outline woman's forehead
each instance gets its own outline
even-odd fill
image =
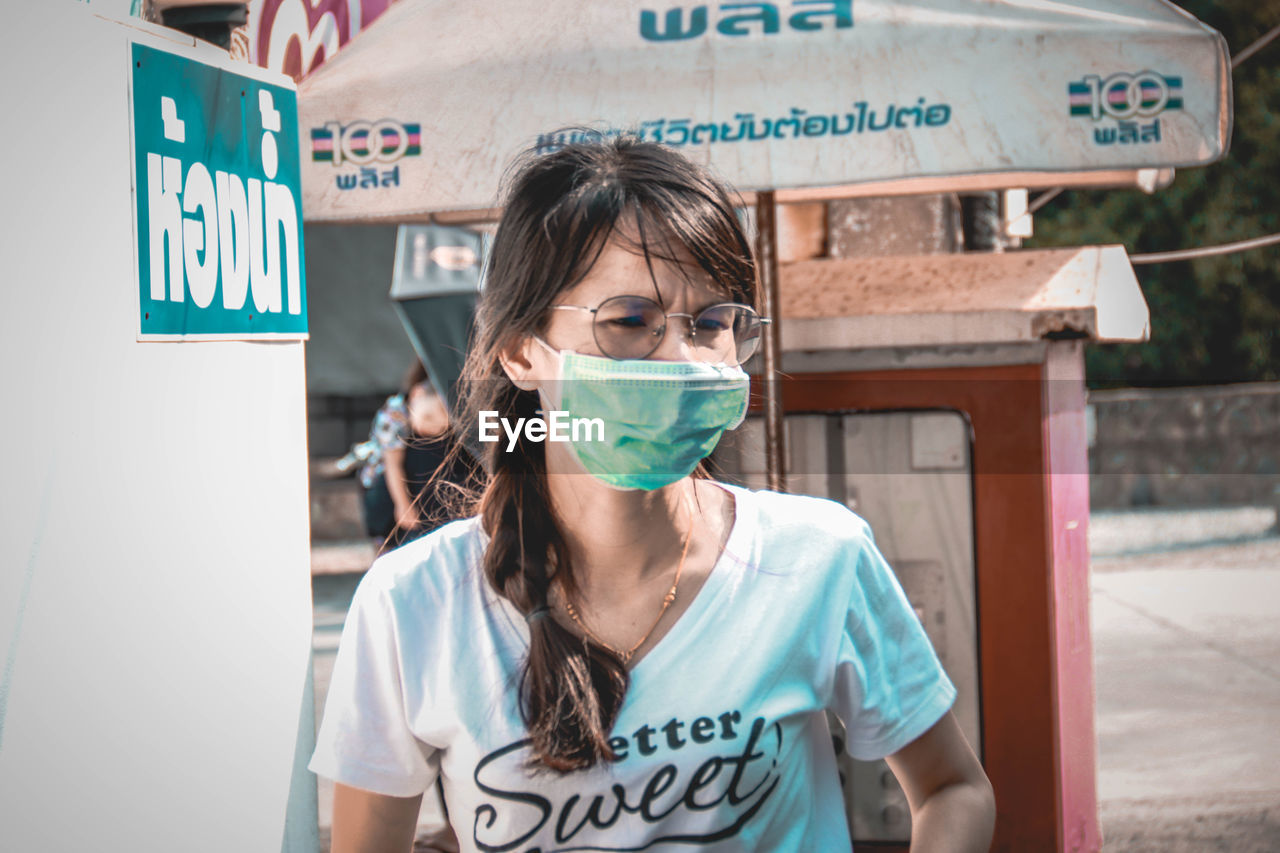
[[[580,304],[593,307],[605,299],[621,295],[642,295],[667,303],[681,297],[701,301],[719,301],[725,299],[725,293],[700,266],[689,251],[675,240],[648,241],[648,256],[636,235],[624,233],[611,236],[588,271],[573,287],[566,289],[555,302],[562,304]]]

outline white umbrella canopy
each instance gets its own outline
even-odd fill
[[[776,3],[660,4],[639,0],[561,2],[401,0],[299,86],[305,217],[312,221],[404,221],[432,213],[492,209],[503,171],[516,154],[530,148],[550,149],[567,137],[555,129],[584,125],[608,132],[627,129],[678,148],[741,190],[812,188],[929,177],[942,179],[1005,174],[1050,174],[1069,185],[1073,172],[1202,166],[1225,153],[1230,129],[1230,68],[1223,38],[1164,0],[911,0],[780,0]]]

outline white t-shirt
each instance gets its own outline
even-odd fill
[[[417,796],[441,775],[447,808],[464,851],[802,851],[850,849],[826,709],[845,722],[849,753],[867,761],[891,754],[924,733],[950,708],[956,693],[863,519],[833,501],[726,487],[735,499],[735,521],[723,552],[697,596],[665,636],[637,663],[612,735],[621,761],[564,776],[527,771],[527,735],[518,712],[517,685],[529,635],[523,616],[488,585],[479,566],[486,538],[476,518],[452,523],[381,558],[363,579],[352,602],[335,665],[311,770],[349,786],[395,796]]]

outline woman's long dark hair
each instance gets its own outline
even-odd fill
[[[585,276],[621,223],[635,224],[637,249],[649,259],[691,258],[734,301],[755,305],[755,269],[750,250],[726,189],[708,173],[670,149],[629,136],[606,139],[588,133],[587,139],[543,156],[526,155],[511,180],[477,310],[475,334],[462,375],[456,425],[463,430],[475,430],[479,411],[495,411],[503,419],[533,418],[541,406],[537,393],[518,390],[502,369],[498,355],[510,344],[541,330],[556,296]],[[530,621],[530,649],[520,677],[520,709],[532,741],[532,761],[561,772],[617,759],[608,739],[628,685],[628,673],[621,659],[601,645],[572,633],[546,614]],[[482,566],[490,585],[526,615],[546,607],[553,578],[571,592],[576,588],[569,553],[548,497],[544,445],[520,438],[518,447],[507,453],[505,441],[483,445],[488,478],[477,507],[489,539]]]

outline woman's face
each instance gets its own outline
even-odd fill
[[[432,386],[427,381],[416,385],[410,390],[407,402],[407,407],[411,429],[417,435],[436,435],[448,427],[448,412],[443,402]]]
[[[555,305],[597,309],[608,300],[618,297],[644,297],[658,303],[667,314],[696,315],[706,307],[730,300],[685,251],[680,264],[651,257],[649,263],[635,241],[624,232],[622,240],[610,239],[585,277],[574,286],[562,292],[555,301]],[[598,317],[587,310],[551,310],[542,336],[552,348],[590,355],[611,355],[625,357],[620,352],[602,353],[593,326]],[[645,357],[657,360],[682,361],[698,360],[699,356],[690,339],[690,317],[668,317],[666,331],[656,349]],[[601,313],[599,320],[603,324],[607,318]]]

